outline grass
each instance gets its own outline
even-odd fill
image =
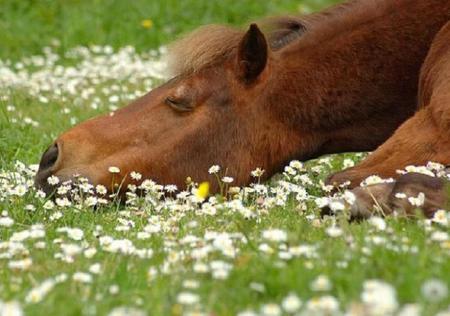
[[[162,44],[174,39],[176,35],[192,30],[202,24],[213,23],[224,23],[238,25],[269,15],[297,12],[301,9],[309,10],[316,9],[337,1],[333,0],[298,1],[286,0],[270,1],[266,3],[250,0],[234,1],[230,0],[216,1],[198,1],[190,0],[181,2],[176,0],[158,1],[135,0],[130,2],[114,0],[96,0],[92,1],[78,0],[63,0],[19,1],[15,0],[0,2],[0,40],[2,47],[0,58],[9,58],[16,59],[23,56],[40,53],[43,47],[51,44],[53,39],[57,39],[61,42],[60,53],[66,49],[76,46],[93,44],[108,45],[118,48],[127,45],[132,45],[142,50],[158,47]],[[145,29],[141,26],[141,22],[146,19],[152,19],[153,28]]]
[[[259,312],[272,303],[279,307],[286,296],[293,293],[302,300],[305,313],[314,315],[313,308],[329,308],[330,314],[337,314],[336,310],[319,299],[329,296],[339,302],[340,310],[361,307],[361,294],[368,279],[382,281],[396,289],[395,301],[401,306],[411,303],[421,307],[423,315],[433,315],[449,306],[449,295],[434,301],[423,287],[428,280],[434,279],[449,287],[449,241],[438,237],[449,233],[449,227],[430,225],[426,222],[391,218],[386,220],[387,227],[383,229],[371,222],[349,223],[342,217],[321,219],[314,199],[324,195],[320,183],[328,173],[343,168],[343,161],[358,161],[362,156],[353,154],[332,156],[310,162],[299,173],[312,180],[312,184],[302,184],[286,174],[279,177],[309,192],[306,200],[297,201],[292,191],[285,192],[286,199],[281,206],[257,207],[255,196],[241,200],[254,216],[247,218],[231,206],[219,201],[215,207],[217,213],[212,216],[198,210],[199,206],[183,211],[171,209],[169,200],[154,204],[147,199],[139,199],[127,206],[111,203],[96,210],[86,206],[45,207],[47,200],[36,196],[31,184],[33,172],[17,163],[36,164],[45,148],[62,132],[75,123],[123,105],[160,81],[152,77],[134,82],[127,75],[102,79],[97,85],[89,81],[79,83],[75,94],[57,92],[56,88],[41,89],[48,80],[39,81],[40,89],[37,93],[28,85],[6,85],[0,88],[0,210],[3,220],[10,218],[14,223],[0,225],[0,302],[16,301],[27,315],[108,315],[114,308],[127,306],[154,315],[178,315],[198,312],[213,315],[231,315],[250,309]],[[82,61],[93,60],[92,56],[74,55],[74,46],[111,45],[115,52],[128,44],[138,51],[128,56],[153,61],[146,53],[203,23],[227,23],[243,26],[250,20],[272,14],[318,9],[334,1],[281,0],[277,1],[148,1],[138,0],[130,2],[109,0],[31,1],[12,0],[0,2],[0,67],[19,73],[21,68],[30,75],[44,70],[57,77],[56,66],[37,66],[26,61],[32,55],[42,55],[43,47],[50,46],[58,58],[54,65],[83,71]],[[276,228],[287,234],[286,240],[267,240],[263,233]],[[317,292],[311,284],[321,275],[326,276],[332,286]],[[62,274],[67,276],[46,293],[42,288],[43,282]],[[151,249],[153,254],[149,259],[125,253],[131,249]],[[79,228],[84,234],[80,239],[59,231],[63,227]],[[113,251],[101,236],[121,240],[119,250]],[[182,292],[191,293],[200,302],[189,304],[179,297]],[[198,263],[223,266],[204,273],[199,272]],[[343,231],[339,236],[331,237],[327,229],[336,225]],[[31,265],[21,268],[12,266],[28,258],[32,259]],[[391,294],[381,291],[375,294],[386,304]],[[37,224],[43,224],[34,231],[44,231],[45,235],[33,238],[32,227]],[[222,233],[233,242],[211,237],[211,232]],[[77,272],[88,273],[92,281],[79,280]],[[159,225],[160,230],[141,239],[143,233]],[[92,94],[84,99],[79,95],[91,86]],[[203,259],[195,259],[199,251],[210,249]],[[147,29],[140,22],[151,18],[153,26]],[[42,298],[27,299],[33,288]],[[303,254],[296,256],[296,246],[303,247]],[[15,191],[22,184],[26,192],[20,194]],[[111,96],[118,96],[120,101],[111,103]],[[186,237],[198,239],[187,244]],[[279,186],[274,179],[270,187]],[[97,56],[111,56],[100,52]]]

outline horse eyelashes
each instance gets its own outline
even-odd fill
[[[177,99],[168,97],[165,100],[165,104],[177,111],[183,112],[187,112],[193,110],[192,102],[188,100]]]

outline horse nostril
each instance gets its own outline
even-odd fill
[[[39,171],[47,170],[54,166],[54,165],[57,160],[59,153],[59,149],[57,144],[55,143],[49,148],[47,150],[43,155],[40,162],[39,167]]]

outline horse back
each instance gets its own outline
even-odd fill
[[[428,106],[432,101],[432,99],[447,97],[447,101],[449,110],[450,112],[450,20],[440,31],[436,36],[433,42],[427,57],[423,65],[421,72],[419,86],[419,107]]]

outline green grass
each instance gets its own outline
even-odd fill
[[[157,47],[173,39],[179,34],[193,29],[202,24],[213,23],[223,23],[241,25],[267,15],[297,12],[302,8],[308,10],[317,9],[338,0],[321,0],[305,1],[281,0],[264,2],[249,0],[235,1],[231,0],[215,1],[178,1],[174,0],[158,1],[136,0],[132,1],[114,0],[95,0],[91,1],[81,0],[45,0],[35,1],[27,0],[21,1],[5,0],[0,3],[0,40],[2,47],[0,58],[15,58],[40,53],[42,47],[50,45],[53,39],[58,39],[61,43],[61,51],[78,45],[107,44],[117,48],[127,45],[132,45],[142,50]],[[145,30],[141,25],[143,19],[152,19],[153,27]]]
[[[359,161],[360,155],[347,154],[310,162],[304,172],[314,183],[305,187],[311,198],[299,204],[291,194],[283,207],[273,207],[251,219],[245,219],[240,213],[218,206],[217,215],[196,214],[195,209],[184,212],[169,210],[167,206],[160,211],[143,198],[130,207],[111,203],[95,211],[91,208],[64,207],[45,210],[45,199],[34,197],[35,191],[31,186],[32,175],[16,164],[17,159],[29,165],[37,163],[43,150],[62,132],[77,122],[110,110],[108,98],[112,93],[103,93],[102,88],[119,86],[120,107],[128,102],[130,92],[147,90],[146,83],[133,84],[122,78],[119,82],[109,80],[95,86],[93,95],[85,100],[73,95],[58,96],[53,90],[43,93],[49,100],[46,104],[25,87],[0,87],[0,211],[14,220],[12,227],[0,226],[0,301],[18,301],[27,315],[106,315],[114,308],[120,306],[136,307],[153,315],[181,315],[193,310],[212,315],[232,315],[249,308],[258,311],[264,304],[281,302],[289,293],[294,293],[307,305],[308,300],[330,294],[336,298],[343,310],[360,301],[364,282],[371,279],[383,280],[395,287],[399,304],[416,303],[423,307],[423,315],[433,315],[450,304],[448,296],[437,302],[430,301],[420,290],[428,279],[439,279],[449,287],[449,242],[432,240],[433,232],[449,233],[448,227],[427,225],[423,222],[392,218],[387,220],[387,230],[378,230],[368,222],[350,224],[342,217],[321,219],[313,200],[323,195],[319,182],[331,172],[342,168],[344,158]],[[67,52],[76,46],[110,45],[116,49],[129,45],[144,53],[160,46],[203,23],[227,23],[243,26],[249,21],[263,16],[288,12],[298,12],[299,8],[317,9],[336,1],[292,0],[264,1],[196,1],[116,1],[106,0],[34,1],[0,0],[0,58],[10,69],[16,69],[15,63],[34,55],[41,55],[44,46],[51,46],[61,59],[57,64],[66,67],[79,65],[80,57],[70,57]],[[207,232],[240,233],[241,237],[233,240],[233,247],[237,252],[233,258],[215,250],[199,261],[209,264],[216,259],[227,262],[232,268],[227,279],[216,279],[209,273],[195,273],[192,250],[213,243],[203,238]],[[154,251],[152,258],[142,259],[136,256],[107,252],[97,235],[129,240],[138,248],[148,248]],[[69,279],[56,285],[39,303],[25,302],[29,290],[62,273],[66,273]],[[46,235],[35,239],[29,238],[16,244],[6,243],[14,234],[41,223]],[[82,253],[74,254],[72,263],[60,259],[61,245],[76,244],[84,250],[94,248],[98,252],[91,258]],[[71,280],[74,272],[87,272],[93,263],[100,263],[101,273],[92,275],[92,283],[84,284]],[[284,259],[279,257],[290,247],[307,245],[315,248],[311,255]],[[165,227],[144,240],[137,237],[152,216],[159,216],[158,223]],[[262,231],[276,227],[287,233],[287,240],[279,243],[263,240]],[[333,288],[322,292],[312,291],[310,284],[320,275],[327,275]],[[200,301],[192,306],[184,306],[177,301],[178,293],[187,291],[198,294]],[[84,233],[82,240],[73,240],[56,230],[64,226],[80,228]],[[11,261],[32,258],[32,265],[24,271],[10,268]],[[330,238],[325,231],[336,221],[343,231],[343,236]],[[21,196],[14,195],[11,190],[18,184],[28,182],[28,192]],[[190,235],[199,237],[200,243],[190,246],[182,243],[183,238]],[[198,281],[198,288],[188,290],[182,283],[187,280]],[[116,231],[122,220],[130,221],[130,230]],[[259,209],[252,198],[243,203],[256,213]],[[154,27],[147,29],[140,25],[143,19],[151,19]],[[272,254],[262,251],[259,246],[266,243],[274,249]],[[23,174],[23,179],[11,178],[11,170]],[[148,272],[152,267],[159,273],[149,280]],[[99,108],[93,109],[91,105],[94,98],[99,98]],[[38,122],[38,126],[30,125],[25,118]],[[163,265],[172,262],[166,274]],[[25,65],[26,72],[33,73],[32,67]],[[54,220],[57,211],[63,216]],[[61,45],[54,45],[54,39],[58,39]],[[27,210],[31,204],[36,210]],[[299,210],[302,204],[307,210]]]

